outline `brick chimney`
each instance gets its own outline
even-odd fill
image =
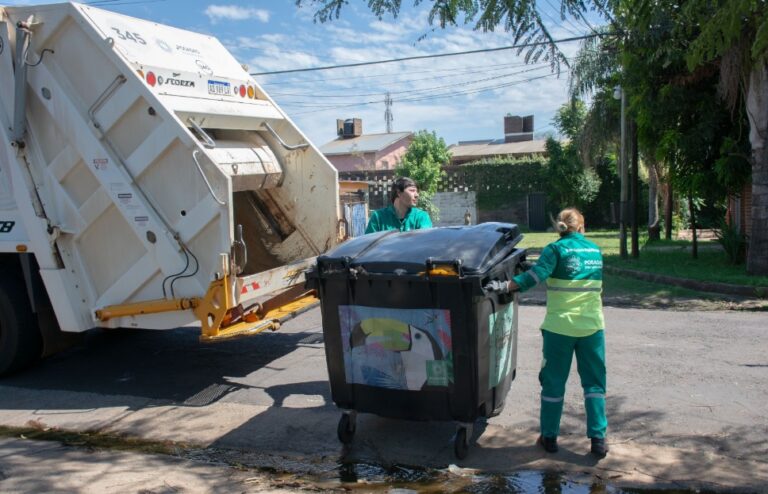
[[[362,119],[356,118],[351,119],[345,119],[347,120],[339,119],[336,120],[337,134],[340,138],[344,138],[344,139],[357,137],[362,135]]]
[[[533,140],[534,124],[534,116],[531,115],[523,117],[509,115],[504,117],[504,129],[505,143],[516,142],[529,141]]]

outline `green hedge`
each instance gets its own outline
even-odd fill
[[[542,192],[546,190],[545,169],[547,161],[545,158],[526,158],[516,159],[500,157],[479,160],[462,166],[467,182],[477,194],[477,204],[480,209],[488,211],[504,208],[525,197],[532,192]]]

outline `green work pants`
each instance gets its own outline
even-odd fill
[[[558,437],[566,384],[570,369],[574,352],[577,360],[577,367],[583,389],[587,421],[587,436],[591,438],[605,438],[607,426],[605,408],[606,378],[604,330],[600,330],[590,336],[580,337],[565,336],[542,329],[543,341],[543,360],[539,378],[542,387],[540,421],[542,435],[546,437]]]

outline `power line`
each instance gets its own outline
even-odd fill
[[[441,94],[398,99],[397,102],[411,102],[445,98],[479,93],[503,88],[555,76],[556,75],[551,73],[544,75],[530,78],[481,88],[470,89],[463,91],[454,91]],[[343,105],[329,105],[326,107],[295,113],[291,114],[295,116],[306,114],[313,113],[336,109],[364,106],[382,103],[384,99],[364,102],[354,103]],[[308,107],[313,105],[290,104],[280,105],[285,106]]]
[[[532,67],[549,68],[550,64],[546,62],[530,63],[520,62],[502,63],[503,64],[473,65],[466,65],[459,68],[453,67],[441,69],[432,69],[417,71],[408,70],[408,74],[444,72],[449,72],[448,74],[383,82],[379,81],[379,85],[388,87],[421,81],[443,79],[460,75],[477,73],[480,68],[486,73],[504,70],[515,67]],[[319,78],[296,80],[284,80],[280,82],[270,82],[260,83],[261,87],[279,85],[283,87],[304,84],[312,84],[316,85],[333,81],[347,81],[371,78],[379,78],[394,75],[389,71],[388,73],[378,73],[365,76],[348,76],[336,78]],[[270,90],[270,95],[296,96],[306,96],[306,93],[292,93]],[[566,58],[569,62],[577,60],[584,55],[580,54]],[[339,96],[324,95],[324,97],[345,97],[349,95]],[[347,90],[352,88],[345,87],[341,90]]]
[[[552,21],[554,25],[560,27],[567,32],[571,34],[576,36],[580,35],[579,29],[571,23],[565,18],[563,18],[562,13],[552,4],[551,0],[545,0],[552,10],[552,11],[557,13],[561,17],[561,21],[559,23],[546,9],[541,9],[541,13],[543,13],[546,17]],[[576,30],[575,31],[566,27],[566,23]]]
[[[489,64],[469,65],[458,68],[453,67],[438,69],[431,69],[415,71],[409,69],[408,74],[417,74],[430,73],[449,72],[448,74],[422,78],[398,80],[397,84],[408,82],[443,78],[447,77],[451,77],[457,74],[473,73],[480,69],[486,72],[502,70],[509,68],[531,65],[549,66],[549,62],[542,62],[530,64],[523,62],[509,62],[498,64]],[[346,76],[335,78],[319,78],[260,83],[261,86],[268,86],[277,85],[284,86],[288,84],[292,85],[301,84],[314,84],[335,81],[349,81],[351,76]],[[354,80],[392,76],[391,72],[379,73],[360,76],[354,76]],[[269,94],[277,94],[271,90]]]
[[[252,76],[259,76],[280,74],[304,72],[327,70],[342,68],[356,67],[399,62],[414,60],[437,58],[481,53],[485,53],[516,49],[521,49],[545,45],[572,42],[607,35],[603,34],[594,33],[592,34],[554,40],[551,43],[547,41],[526,43],[502,47],[481,49],[458,52],[423,55],[384,60],[327,66],[308,68],[283,70],[277,71],[251,73]]]
[[[544,69],[549,69],[549,65],[535,67],[524,70],[512,72],[480,79],[471,80],[436,86],[418,89],[412,89],[397,91],[387,91],[388,94],[409,94],[453,87],[465,86],[466,85],[509,77],[520,74],[527,73]],[[307,97],[316,98],[341,98],[364,97],[377,96],[381,94],[381,91],[373,93],[357,94],[322,94],[300,93],[292,93],[270,92],[271,95]]]
[[[387,91],[387,94],[405,94],[405,96],[397,99],[398,102],[407,101],[423,97],[430,98],[429,93],[456,87],[467,86],[493,80],[536,71],[546,67],[540,67],[498,76],[444,85],[406,91],[392,92]],[[284,106],[325,108],[334,107],[332,104],[325,103],[325,104],[314,101],[294,101],[290,102],[280,103]],[[339,97],[360,97],[379,96],[381,92],[358,95],[343,95]],[[465,90],[449,93],[452,94],[469,94],[463,91],[473,91],[478,88],[468,88]],[[516,84],[521,81],[510,81],[510,83],[503,83],[498,86],[490,86],[491,88],[502,87],[509,84]],[[322,97],[325,98],[329,96],[313,95],[318,98]],[[427,93],[426,97],[423,93]]]

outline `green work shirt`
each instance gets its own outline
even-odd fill
[[[545,247],[542,252],[537,263],[532,269],[514,277],[515,282],[523,292],[546,280],[547,288],[547,312],[541,328],[559,334],[576,337],[588,336],[605,327],[602,306],[602,255],[598,246],[588,240],[581,233],[571,232]]]
[[[431,220],[426,211],[415,207],[410,208],[403,219],[399,219],[396,211],[393,205],[389,205],[388,207],[377,210],[372,213],[365,231],[366,234],[384,231],[393,230],[406,231],[419,229],[432,228]]]

